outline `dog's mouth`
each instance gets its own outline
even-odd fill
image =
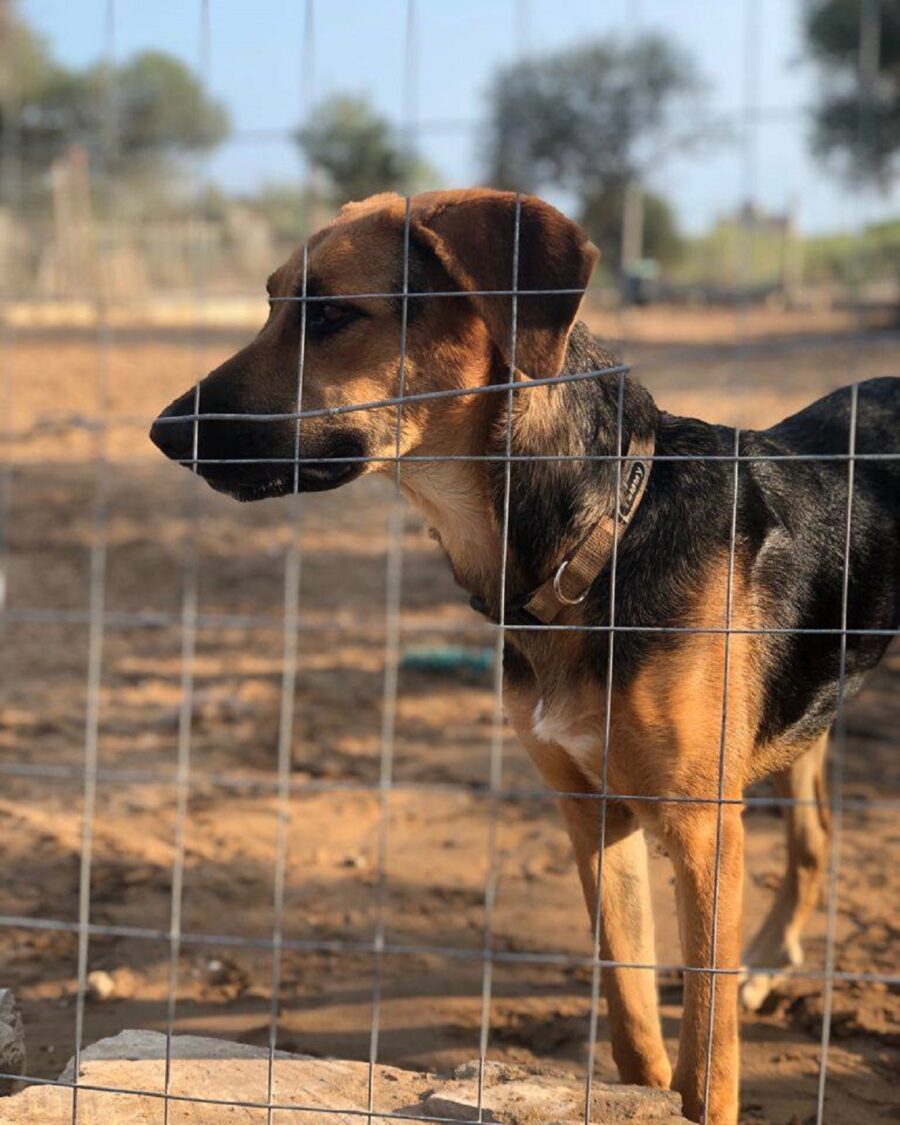
[[[245,502],[305,492],[329,491],[347,483],[362,474],[367,452],[366,435],[351,429],[333,429],[313,435],[301,443],[298,461],[291,459],[297,453],[295,427],[277,427],[253,421],[204,423],[202,416],[195,436],[194,420],[184,411],[193,409],[193,399],[183,395],[156,420],[150,432],[151,440],[171,459],[196,472],[216,491]]]
[[[199,474],[214,490],[242,502],[249,502],[299,493],[329,491],[349,482],[361,474],[363,466],[359,461],[324,461],[298,465],[296,472],[293,465],[279,466],[280,472],[259,480],[249,480],[245,477],[232,477],[198,467]]]

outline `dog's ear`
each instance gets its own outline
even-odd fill
[[[414,235],[429,245],[452,280],[462,289],[472,291],[471,300],[478,310],[503,361],[530,377],[552,377],[559,373],[563,365],[568,337],[599,253],[578,225],[537,197],[485,190],[460,193],[434,193],[413,198],[410,222]],[[518,256],[514,289],[521,291],[564,290],[560,292],[519,293],[515,300],[515,350],[513,355],[513,299],[517,212],[518,216]],[[483,291],[502,291],[503,296],[485,296]]]

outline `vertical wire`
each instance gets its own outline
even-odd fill
[[[197,545],[200,499],[198,470],[199,440],[200,384],[199,376],[194,388],[194,416],[192,439],[192,459],[185,506],[185,532],[182,561],[181,645],[179,658],[180,676],[180,696],[176,756],[175,795],[176,799],[171,886],[163,1097],[163,1123],[168,1125],[169,1119],[173,1037],[176,1017],[182,930],[186,832],[190,791],[192,725],[194,705],[194,671],[196,647],[199,588],[199,556]],[[208,89],[210,76],[211,42],[210,0],[199,0],[198,57],[202,88]],[[194,294],[194,307],[198,315],[204,298],[205,276],[205,247],[202,224],[198,229],[192,242]],[[198,367],[202,352],[198,337],[193,350]],[[201,188],[199,173],[194,188]],[[194,210],[201,207],[199,199]]]
[[[532,47],[532,5],[531,0],[515,0],[517,55],[520,60],[530,54]]]
[[[297,673],[300,585],[302,566],[302,550],[299,538],[299,526],[294,526],[285,558],[283,609],[283,653],[281,699],[277,756],[277,828],[273,880],[273,943],[267,1076],[267,1122],[271,1125],[274,1100],[274,1064],[278,1033],[284,930],[285,889],[289,830],[291,822],[291,797],[290,776],[292,760],[293,728]],[[301,89],[301,118],[309,114],[313,89],[313,0],[305,0],[301,55],[302,84]],[[302,409],[303,385],[306,356],[306,340],[308,276],[308,247],[304,241],[302,259],[300,326],[296,397],[298,414]],[[301,419],[297,418],[294,436],[293,494],[299,510]],[[312,207],[310,198],[302,206],[304,239],[307,235]]]
[[[277,757],[277,829],[273,879],[273,942],[267,1075],[267,1125],[272,1125],[275,1099],[274,1072],[278,1033],[284,932],[285,892],[289,832],[291,824],[291,773],[298,657],[300,584],[302,569],[302,547],[299,536],[299,525],[294,525],[285,558],[283,613],[283,662]],[[300,319],[300,340],[297,369],[297,413],[301,413],[306,358],[308,274],[308,237],[313,208],[311,198],[306,198],[302,206],[304,242],[302,256]],[[314,86],[314,15],[313,0],[305,0],[301,55],[301,118],[305,119],[311,109]],[[298,416],[295,427],[293,489],[299,517],[302,511],[300,497],[301,420]]]
[[[102,672],[103,667],[109,495],[107,455],[107,391],[111,342],[107,303],[107,280],[100,269],[95,271],[97,327],[97,371],[96,380],[97,422],[94,445],[95,485],[92,505],[89,577],[89,622],[87,663],[82,823],[79,870],[76,1013],[73,1063],[72,1122],[77,1123],[81,1046],[83,1037],[89,948],[93,835],[93,825],[96,807]],[[116,82],[113,70],[115,63],[115,0],[106,0],[104,15],[104,43],[105,77],[101,173],[109,178],[117,137],[117,116]],[[111,213],[105,217],[108,235]]]
[[[18,127],[21,111],[18,88],[21,78],[13,53],[13,13],[8,7],[0,10],[0,32],[3,55],[0,61],[8,77],[0,103],[0,206],[6,206],[13,216],[22,205]],[[13,436],[12,415],[13,393],[12,359],[14,344],[14,330],[9,319],[3,316],[0,320],[0,465],[0,614],[6,609],[8,593],[8,529],[14,471],[12,442]],[[11,303],[16,296],[12,269],[3,286],[3,297]]]
[[[625,372],[619,374],[616,438],[616,482],[614,498],[613,539],[610,566],[610,628],[608,634],[604,724],[601,769],[599,849],[592,938],[592,952],[593,958],[591,984],[587,1068],[585,1087],[584,1125],[590,1125],[593,1075],[596,1053],[601,974],[602,894],[603,866],[607,815],[608,767],[611,733],[611,718],[614,676],[614,643],[616,628],[616,590],[619,531],[618,515],[621,497]]]
[[[593,1079],[596,1057],[599,1006],[602,974],[600,965],[602,945],[602,893],[605,843],[608,807],[608,768],[611,734],[611,719],[613,692],[616,619],[616,597],[619,532],[618,514],[621,496],[625,376],[624,372],[619,375],[617,407],[614,510],[612,552],[610,562],[610,626],[607,643],[607,661],[601,766],[600,805],[600,821],[598,845],[597,873],[592,934],[592,963],[585,1086],[584,1125],[590,1125]],[[629,30],[637,40],[642,29],[643,15],[639,0],[630,0]],[[630,324],[630,318],[626,317],[622,319],[625,325]]]
[[[274,1063],[277,1040],[284,926],[284,896],[286,876],[288,835],[291,821],[291,791],[290,780],[293,738],[293,722],[297,675],[299,624],[299,598],[302,560],[299,527],[295,524],[286,554],[284,581],[282,678],[277,759],[277,830],[273,882],[273,938],[269,1048],[267,1072],[267,1125],[272,1125],[274,1097]],[[307,288],[308,284],[308,249],[304,243],[302,266],[302,290],[300,336],[297,383],[297,412],[301,410],[306,353]],[[300,436],[301,420],[297,418],[294,441],[294,473],[293,492],[299,509]]]
[[[844,547],[839,661],[832,775],[832,836],[829,860],[829,879],[825,950],[825,986],[823,1002],[823,1015],[817,1093],[816,1125],[821,1125],[824,1120],[825,1092],[833,1006],[839,866],[843,824],[843,762],[846,744],[846,725],[845,702],[849,581],[858,404],[858,383],[851,387],[849,450],[845,538]]]
[[[512,427],[515,388],[511,386],[506,392],[506,410],[503,502],[501,525],[499,609],[494,652],[495,682],[489,765],[489,823],[485,888],[482,960],[482,993],[477,1090],[478,1122],[483,1120],[484,1080],[489,1037],[493,971],[492,929],[498,877],[497,839],[504,736],[503,689],[504,683],[503,660],[505,643],[507,570],[510,517]],[[521,196],[516,193],[515,206],[512,272],[509,383],[517,382],[516,362],[521,212]]]
[[[762,32],[764,0],[745,0],[743,20],[744,34],[743,78],[740,181],[743,187],[743,206],[745,217],[741,234],[738,274],[746,292],[753,284],[753,270],[757,241],[754,221],[759,155],[759,132],[761,120],[759,111],[762,50]],[[741,292],[737,312],[737,341],[740,363],[742,359],[742,345],[746,343],[749,297]]]
[[[705,1061],[704,1096],[704,1117],[707,1112],[710,1091],[714,1026],[718,977],[716,971],[722,842],[725,792],[725,773],[729,717],[728,696],[731,648],[731,631],[739,485],[740,428],[735,428],[734,439],[733,493],[729,540],[729,551],[726,583],[725,628],[723,640],[723,687],[718,762],[715,851],[710,942],[710,994]]]
[[[379,808],[376,849],[376,883],[374,900],[373,967],[367,1099],[369,1121],[374,1112],[375,1078],[380,1038],[386,928],[387,865],[400,661],[400,608],[402,584],[405,511],[401,490],[401,470],[403,401],[397,407],[395,438],[395,470],[388,529],[388,553],[386,571],[386,602],[383,694],[379,778]],[[417,52],[416,1],[406,0],[403,96],[407,149],[410,170],[416,153],[415,119],[417,96]],[[411,205],[408,182],[404,207],[400,349],[397,397],[402,400],[406,387],[408,332],[409,266]]]
[[[828,1061],[832,1025],[839,879],[843,826],[843,776],[846,747],[846,721],[845,706],[849,577],[852,537],[853,497],[858,406],[858,383],[851,386],[849,449],[845,537],[843,567],[837,706],[833,735],[831,791],[832,834],[829,858],[825,953],[825,982],[815,1125],[823,1125]],[[864,158],[866,145],[876,143],[872,104],[880,63],[881,0],[861,0],[859,25],[856,141],[860,157]],[[863,329],[861,312],[859,330]]]

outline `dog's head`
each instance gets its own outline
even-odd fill
[[[453,428],[466,425],[462,411],[470,398],[419,399],[397,405],[355,410],[351,407],[409,395],[471,387],[508,379],[511,367],[529,377],[557,375],[562,367],[568,335],[598,253],[578,226],[538,198],[486,190],[427,193],[409,199],[385,194],[347,206],[269,278],[270,315],[256,339],[164,410],[151,429],[151,439],[173,460],[193,464],[213,488],[244,500],[338,487],[365,471],[388,467],[397,453],[453,452]]]

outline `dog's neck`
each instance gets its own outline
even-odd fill
[[[454,456],[453,460],[409,462],[402,475],[402,490],[428,521],[448,555],[456,580],[496,616],[501,605],[502,528],[508,524],[506,602],[548,578],[564,555],[611,506],[615,490],[616,462],[579,458],[615,455],[618,447],[618,424],[621,409],[623,449],[634,434],[644,436],[655,431],[658,415],[649,393],[616,373],[563,384],[536,386],[514,392],[510,427],[506,392],[479,396],[453,426],[443,427],[439,449],[429,442],[428,456]],[[574,373],[606,370],[617,362],[579,323],[571,332],[564,372]],[[506,464],[507,440],[513,460]],[[487,455],[491,460],[464,460]],[[507,472],[509,504],[506,512]]]
[[[477,426],[472,427],[472,417],[461,411],[459,417],[443,428],[436,439],[428,443],[426,457],[436,459],[405,462],[401,472],[401,488],[404,495],[420,512],[448,556],[456,581],[472,594],[491,587],[497,580],[501,554],[501,536],[491,500],[491,485],[486,462],[474,459],[485,455],[490,426],[488,418],[480,411]]]

